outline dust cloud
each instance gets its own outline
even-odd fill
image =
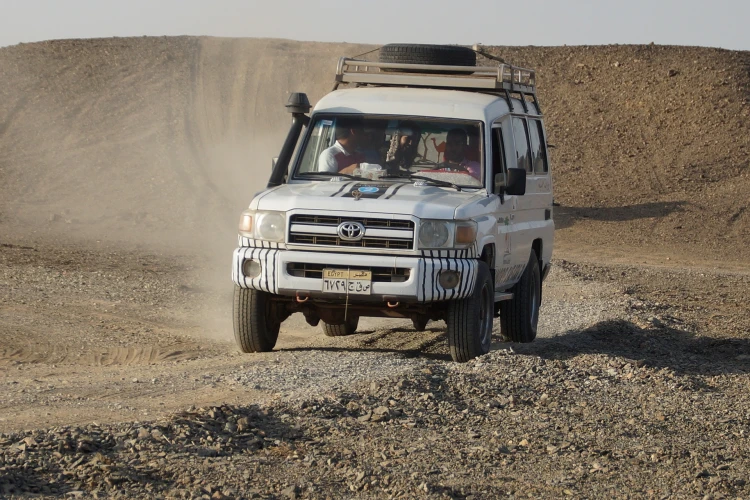
[[[291,91],[306,91],[313,102],[330,89],[337,57],[350,52],[353,46],[318,44],[291,44],[285,41],[178,37],[146,39],[63,40],[5,48],[0,51],[1,83],[0,115],[2,122],[0,165],[0,235],[28,244],[36,240],[71,245],[155,254],[184,263],[186,286],[216,295],[221,305],[197,305],[196,315],[212,336],[226,336],[231,304],[231,253],[236,244],[238,215],[267,183],[272,157],[277,156],[291,121],[284,107]]]

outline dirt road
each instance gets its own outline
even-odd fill
[[[490,498],[503,494],[542,496],[609,496],[614,488],[645,496],[710,494],[744,497],[749,471],[750,395],[750,325],[744,301],[750,291],[748,272],[558,260],[546,286],[539,339],[531,345],[510,345],[496,337],[491,354],[465,366],[450,362],[441,322],[431,323],[425,333],[414,332],[409,322],[374,320],[362,325],[360,334],[346,338],[327,338],[295,316],[283,325],[278,351],[257,355],[239,355],[230,339],[230,285],[214,288],[204,276],[217,270],[196,266],[200,260],[103,247],[52,246],[3,243],[0,285],[0,388],[0,491],[9,496],[26,493],[140,497],[285,498],[414,497]]]
[[[421,358],[448,360],[443,322],[433,322],[427,332],[415,332],[407,320],[368,319],[361,324],[362,335],[347,339],[328,339],[319,329],[308,326],[299,314],[284,323],[277,353],[248,356],[240,354],[233,343],[231,320],[231,283],[213,288],[200,278],[216,270],[196,268],[192,258],[173,258],[118,251],[5,244],[3,248],[2,307],[0,362],[5,396],[0,404],[0,432],[69,424],[155,418],[185,407],[288,399],[341,390],[359,381],[376,379],[421,366]],[[616,317],[627,307],[612,287],[584,284],[558,269],[548,288],[541,336],[550,337]],[[585,306],[579,304],[581,297],[588,297]]]

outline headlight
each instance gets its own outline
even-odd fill
[[[422,248],[444,248],[452,243],[452,223],[445,221],[428,220],[421,223],[419,233],[419,246]]]
[[[242,213],[239,226],[239,231],[242,236],[269,241],[280,242],[284,242],[286,225],[285,214],[282,212],[270,211],[266,212],[260,211],[247,210]]]
[[[477,230],[477,224],[473,221],[421,220],[418,238],[419,247],[423,249],[452,248],[465,248],[471,245],[475,242]]]
[[[258,212],[256,218],[256,238],[269,241],[283,242],[285,234],[285,217],[283,213],[277,212]]]

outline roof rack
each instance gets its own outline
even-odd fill
[[[479,91],[491,90],[536,95],[535,70],[517,67],[507,64],[500,64],[496,66],[458,66],[411,64],[376,62],[341,57],[336,72],[336,88],[339,83],[343,83],[444,88]]]

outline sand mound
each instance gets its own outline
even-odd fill
[[[21,237],[90,239],[153,244],[160,242],[199,249],[202,242],[221,240],[231,246],[237,214],[267,181],[271,157],[277,154],[290,120],[283,107],[290,91],[306,91],[313,103],[332,87],[335,62],[340,55],[356,55],[374,47],[261,39],[165,37],[53,41],[0,48],[0,232]],[[491,49],[513,63],[537,68],[550,143],[554,144],[553,159],[560,245],[674,251],[747,262],[750,252],[749,168],[750,53],[700,48],[649,46],[532,48],[498,47]]]

